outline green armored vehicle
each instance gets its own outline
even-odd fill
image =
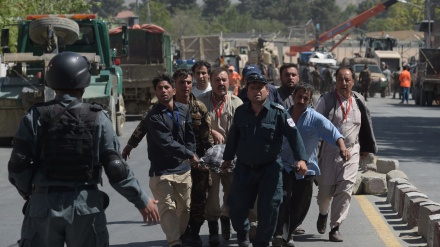
[[[104,21],[96,19],[96,14],[73,14],[71,15],[35,15],[27,16],[27,20],[19,23],[18,28],[17,53],[10,53],[8,45],[9,41],[9,29],[2,29],[2,44],[3,51],[1,61],[6,68],[6,73],[0,77],[0,137],[3,141],[14,136],[21,118],[33,103],[48,101],[54,98],[54,92],[49,88],[44,86],[46,68],[50,59],[59,52],[66,51],[73,51],[79,53],[88,59],[90,63],[90,70],[92,75],[90,86],[86,88],[83,98],[85,102],[93,102],[100,103],[108,111],[115,130],[119,136],[123,134],[123,127],[125,120],[125,113],[124,100],[122,94],[122,70],[118,65],[119,61],[116,57],[116,51],[110,47],[108,28]]]

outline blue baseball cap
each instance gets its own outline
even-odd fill
[[[242,71],[242,75],[243,77],[247,77],[252,74],[262,75],[261,74],[261,73],[257,65],[253,64],[249,64],[245,66]]]

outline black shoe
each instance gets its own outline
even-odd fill
[[[273,237],[271,245],[273,247],[280,247],[284,246],[285,242],[281,235],[276,235],[278,236]]]
[[[329,232],[329,240],[332,242],[343,242],[343,238],[340,232],[339,231],[339,226],[338,226],[334,228]]]
[[[237,237],[238,247],[248,247],[250,243],[249,239],[248,234],[247,232],[237,232]]]
[[[192,247],[202,247],[203,245],[202,241],[200,237],[201,236],[192,236],[191,241],[192,239]]]
[[[218,221],[216,220],[212,221],[208,221],[209,235],[209,245],[212,246],[219,246],[220,242],[219,240],[219,236],[218,234],[219,230]]]
[[[214,247],[219,246],[220,242],[219,237],[219,235],[209,235],[209,245]]]
[[[221,228],[222,236],[224,240],[229,240],[231,236],[231,231],[230,218],[223,216],[220,217]]]
[[[182,235],[180,238],[182,242],[182,246],[192,246],[192,241],[191,236],[187,235],[189,236],[185,235]]]
[[[318,232],[321,234],[323,234],[325,233],[326,229],[328,214],[325,215],[319,214],[318,219],[316,224]]]

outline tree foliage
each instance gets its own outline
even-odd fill
[[[125,1],[123,0],[101,0],[101,2],[100,6],[96,6],[96,5],[91,7],[91,11],[99,16],[103,18],[110,18],[115,16],[121,11],[125,9],[123,5]]]
[[[150,1],[150,9],[151,21],[152,23],[162,27],[166,30],[169,31],[172,27],[171,17],[171,13],[167,10],[167,8],[166,4],[159,1]],[[139,5],[139,21],[141,24],[146,23],[148,23],[148,14],[147,3],[145,2]]]
[[[287,37],[291,26],[304,26],[310,19],[314,25],[319,24],[321,34],[344,22],[370,8],[379,4],[381,0],[365,0],[357,6],[350,4],[344,10],[340,9],[335,0],[280,0],[276,1],[270,0],[239,0],[239,3],[231,4],[231,0],[203,0],[203,6],[198,6],[196,0],[140,0],[139,10],[140,23],[148,23],[146,1],[150,3],[151,22],[165,28],[176,41],[181,35],[198,35],[237,32],[273,33],[278,35]],[[51,0],[38,1],[24,0],[19,1],[13,0],[0,0],[0,5],[9,7],[0,9],[0,26],[15,23],[29,14],[81,13],[87,12],[98,13],[99,18],[109,18],[116,15],[118,11],[122,10],[122,0],[71,0],[67,1]],[[412,5],[400,3],[396,3],[387,10],[370,19],[359,28],[366,31],[380,31],[413,29],[414,24],[424,19],[424,6],[425,0],[411,0]],[[131,9],[135,11],[135,6],[131,4]]]
[[[230,5],[230,0],[203,0],[204,3],[202,7],[202,16],[208,20],[213,20],[215,16],[220,16],[224,14]]]

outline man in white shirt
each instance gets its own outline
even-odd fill
[[[211,64],[203,60],[198,60],[192,67],[192,71],[193,75],[196,80],[196,87],[192,88],[192,92],[196,98],[197,97],[202,94],[204,93],[212,90],[210,83],[209,77],[211,70]]]

